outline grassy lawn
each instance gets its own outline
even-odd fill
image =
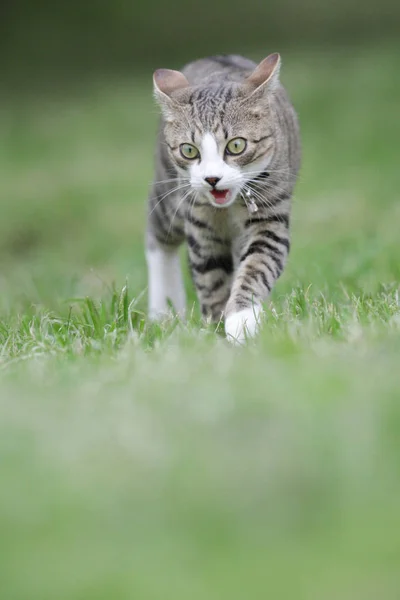
[[[267,304],[268,316],[262,334],[245,348],[231,348],[220,333],[201,325],[190,280],[186,281],[192,316],[186,325],[172,320],[156,326],[146,322],[146,275],[143,248],[145,202],[151,180],[156,111],[151,99],[150,77],[86,83],[78,89],[24,98],[3,98],[0,104],[0,466],[0,597],[5,600],[235,600],[271,598],[297,600],[397,600],[400,596],[400,277],[398,140],[400,136],[398,48],[382,47],[339,52],[284,54],[283,78],[301,117],[305,161],[295,196],[291,261]]]

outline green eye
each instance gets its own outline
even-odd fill
[[[226,147],[226,150],[227,154],[233,155],[237,155],[242,154],[245,150],[247,146],[247,141],[243,138],[238,137],[233,139],[229,141]]]
[[[199,151],[194,145],[186,143],[180,145],[180,151],[182,156],[187,159],[191,160],[199,157]]]

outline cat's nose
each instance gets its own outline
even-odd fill
[[[211,187],[215,188],[217,184],[221,179],[220,177],[206,177],[205,180]]]

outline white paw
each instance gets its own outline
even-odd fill
[[[258,305],[255,305],[250,308],[239,311],[228,316],[225,321],[225,331],[227,339],[232,343],[238,345],[243,344],[246,340],[246,338],[253,337],[257,332],[259,328],[262,315],[262,307]]]

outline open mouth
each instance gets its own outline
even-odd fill
[[[213,189],[215,190],[211,190],[211,194],[212,194],[217,204],[222,205],[228,202],[229,200],[229,190],[217,190]]]

